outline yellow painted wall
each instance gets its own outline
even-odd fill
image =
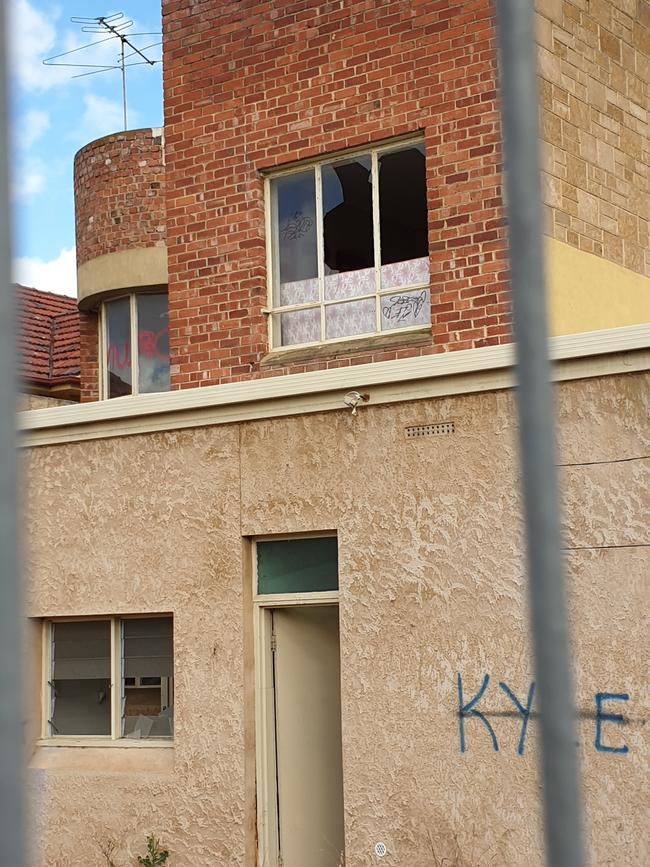
[[[609,328],[650,323],[650,278],[644,276],[598,256],[581,251],[568,244],[546,237],[546,262],[549,300],[550,334],[555,336],[587,332]]]

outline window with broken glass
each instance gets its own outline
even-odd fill
[[[46,667],[47,672],[44,733],[46,737],[99,737],[135,739],[171,738],[173,734],[173,630],[172,617],[155,617],[108,618],[95,620],[55,621],[45,623]]]
[[[270,331],[272,347],[292,347],[421,327],[430,324],[429,270],[425,162],[423,143],[413,142],[375,148],[366,152],[278,174],[267,179],[268,227],[270,242],[269,272],[271,276]]]

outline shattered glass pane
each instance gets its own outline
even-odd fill
[[[111,735],[110,662],[110,623],[106,621],[80,621],[76,622],[57,622],[52,625],[53,678],[50,685],[52,690],[50,729],[51,735]]]
[[[173,641],[172,618],[142,618],[126,619],[122,621],[122,701],[123,736],[136,739],[173,737]]]

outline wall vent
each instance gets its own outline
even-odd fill
[[[447,435],[455,433],[455,424],[452,420],[447,422],[443,422],[419,425],[411,426],[405,428],[406,438],[416,438]]]

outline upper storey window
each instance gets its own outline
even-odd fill
[[[166,293],[154,294],[131,294],[102,304],[103,336],[102,392],[104,397],[111,398],[125,395],[169,391],[169,372],[168,303]]]
[[[430,321],[429,272],[425,165],[424,148],[420,142],[374,148],[364,153],[289,171],[269,178],[267,191],[270,203],[271,346],[280,347],[312,344],[429,325]]]

